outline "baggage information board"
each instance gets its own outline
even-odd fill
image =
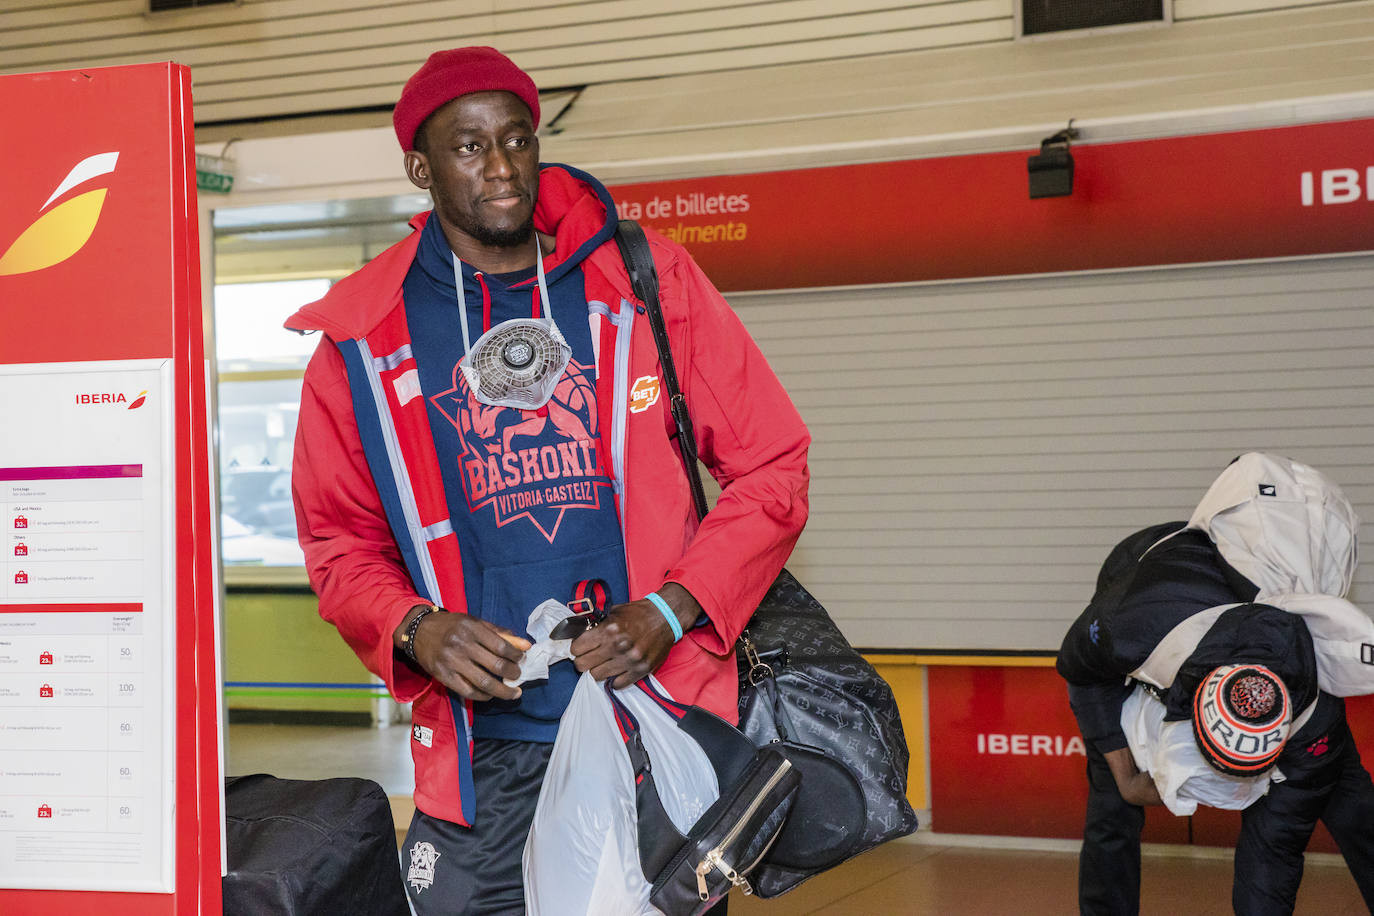
[[[223,857],[216,534],[196,203],[190,71],[175,63],[0,75],[0,383],[0,915],[100,913],[104,916],[193,916],[220,912]]]
[[[173,670],[175,628],[171,613],[171,360],[0,365],[0,476],[0,887],[63,887],[75,890],[170,891],[174,771]]]

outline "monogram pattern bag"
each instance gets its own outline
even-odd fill
[[[737,650],[740,678],[739,729],[759,746],[779,741],[786,756],[795,747],[819,750],[828,762],[838,763],[853,780],[853,790],[842,780],[795,760],[803,774],[803,788],[783,836],[754,876],[754,890],[761,897],[778,896],[809,877],[888,840],[913,833],[918,819],[906,798],[909,753],[892,689],[851,646],[819,603],[785,568],[757,608]]]
[[[766,898],[786,892],[809,877],[888,840],[913,833],[918,821],[906,798],[909,753],[895,700],[888,684],[849,644],[821,605],[785,568],[762,600],[738,644],[740,730],[758,746],[773,746],[802,773],[801,785],[787,823],[752,877],[754,893]],[[677,379],[658,295],[658,283],[646,237],[634,220],[622,220],[615,235],[636,293],[644,301],[659,354],[664,388],[675,423],[698,516],[703,518],[708,508],[697,462],[691,419]]]

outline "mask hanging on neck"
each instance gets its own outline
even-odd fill
[[[505,320],[482,335],[460,363],[460,368],[476,400],[490,406],[538,409],[550,399],[570,360],[571,349],[551,317]]]
[[[549,401],[571,358],[571,349],[552,318],[540,246],[536,234],[537,278],[545,317],[506,320],[486,331],[475,343],[468,345],[468,324],[460,262],[454,255],[455,280],[465,352],[459,366],[475,399],[484,405],[531,410],[538,409]]]

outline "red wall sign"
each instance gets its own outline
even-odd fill
[[[932,828],[935,832],[1061,838],[1081,838],[1086,806],[1086,757],[1075,720],[1069,708],[1066,685],[1053,668],[932,666],[928,671],[929,724]],[[1188,843],[1187,822],[1160,809],[1149,811],[1144,839],[1149,842]]]
[[[634,218],[685,244],[718,287],[725,290],[769,289],[964,278],[1374,250],[1374,120],[1364,120],[1121,143],[1074,145],[1075,187],[1071,197],[1029,200],[1025,151],[625,185],[610,188],[622,217]]]
[[[1015,668],[932,666],[928,672],[932,827],[935,832],[1081,839],[1086,802],[1086,759],[1063,681],[1052,668]],[[1143,839],[1147,842],[1233,847],[1240,825],[1240,812],[1200,807],[1192,818],[1175,817],[1162,808],[1149,807]],[[1368,768],[1374,747],[1374,695],[1346,699],[1348,722]],[[1320,824],[1308,849],[1315,852],[1337,852],[1336,845]]]

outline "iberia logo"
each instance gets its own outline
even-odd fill
[[[645,376],[637,379],[631,389],[629,411],[635,413],[642,412],[657,403],[660,393],[660,382],[657,376]]]
[[[78,252],[89,240],[98,222],[108,188],[101,187],[86,191],[48,208],[70,190],[114,171],[119,152],[109,152],[88,157],[77,164],[60,183],[40,209],[40,214],[10,245],[0,257],[0,277],[38,271],[63,262]]]
[[[122,392],[108,393],[79,393],[74,396],[76,405],[127,404],[127,409],[132,410],[140,407],[146,402],[148,391],[144,390],[138,393],[131,402]]]

